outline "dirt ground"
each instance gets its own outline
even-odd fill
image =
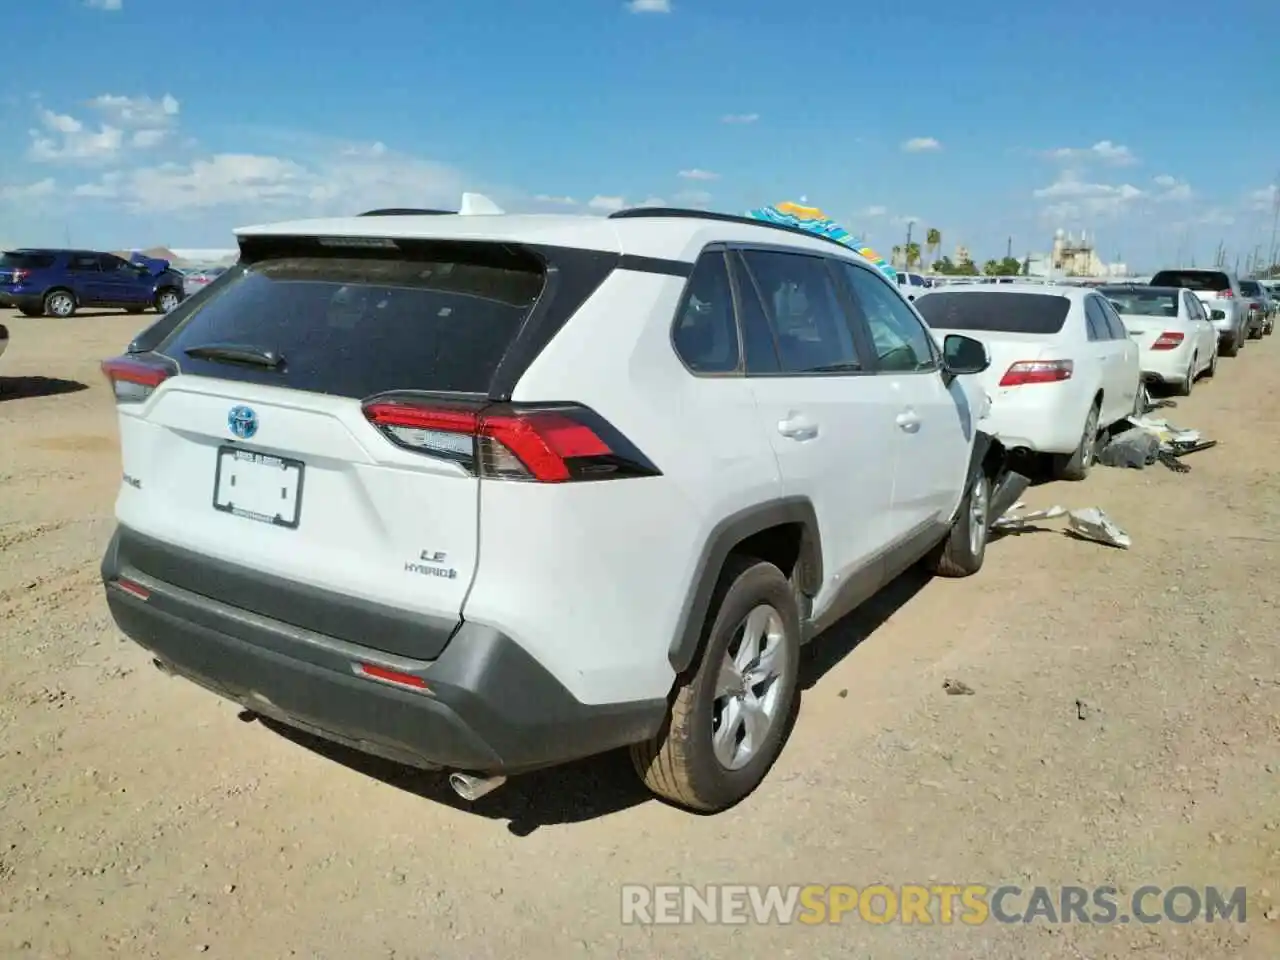
[[[141,318],[107,315],[37,321],[4,316],[13,339],[0,364],[0,957],[428,958],[695,957],[1166,958],[1280,957],[1280,653],[1275,582],[1280,555],[1280,337],[1250,346],[1168,415],[1222,442],[1185,460],[1192,472],[1097,470],[1086,483],[1039,485],[1027,498],[1033,505],[1102,506],[1134,539],[1127,553],[1045,530],[994,542],[981,575],[967,581],[903,581],[809,649],[803,707],[785,752],[760,791],[734,811],[698,818],[647,799],[618,755],[515,781],[469,808],[436,779],[240,720],[235,706],[151,668],[148,656],[114,630],[97,577],[119,479],[115,415],[96,361],[123,349]],[[620,921],[621,884],[756,883],[1115,885],[1126,894],[1145,884],[1248,887],[1248,921],[1182,925],[873,925],[857,919],[824,926],[624,926]],[[944,678],[959,678],[975,695],[947,696]]]

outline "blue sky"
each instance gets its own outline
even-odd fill
[[[1150,270],[1179,256],[1208,260],[1221,239],[1240,260],[1271,241],[1273,184],[1280,173],[1280,5],[1271,0],[1010,4],[991,9],[927,0],[902,5],[766,0],[453,0],[222,0],[213,6],[158,0],[27,0],[6,5],[6,35],[21,40],[0,87],[0,244],[230,247],[233,226],[301,215],[355,212],[376,205],[456,205],[462,189],[483,191],[511,210],[594,212],[654,200],[733,211],[804,196],[885,251],[906,237],[906,218],[942,230],[946,252],[964,242],[978,259],[1003,255],[1009,235],[1016,255],[1048,248],[1054,228],[1089,229],[1103,253]]]

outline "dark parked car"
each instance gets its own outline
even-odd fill
[[[180,303],[185,297],[183,277],[165,261],[144,259],[141,263],[131,263],[113,254],[88,251],[49,249],[23,249],[4,253],[0,258],[0,306],[17,308],[27,316],[70,317],[80,308],[116,308],[139,314],[150,308],[166,314]]]

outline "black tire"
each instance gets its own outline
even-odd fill
[[[1188,397],[1193,393],[1195,377],[1194,372],[1197,359],[1193,357],[1182,381],[1174,386],[1174,395],[1181,397]]]
[[[1215,377],[1219,354],[1216,348],[1208,368],[1203,375],[1207,379],[1211,379]]]
[[[927,559],[928,568],[937,575],[950,578],[966,577],[977,573],[983,565],[991,522],[990,511],[991,481],[979,467],[977,474],[973,477],[947,538],[940,543]]]
[[[45,314],[63,319],[73,316],[77,308],[75,297],[68,289],[55,289],[47,292],[43,300]]]
[[[158,313],[165,314],[173,310],[181,303],[182,299],[181,293],[172,287],[168,287],[157,290],[153,306]]]
[[[20,312],[25,316],[31,318],[37,318],[44,315],[43,309],[39,308],[20,308]]]
[[[1055,479],[1077,482],[1086,479],[1091,468],[1096,450],[1097,438],[1099,431],[1100,401],[1095,400],[1087,416],[1078,446],[1072,454],[1055,456],[1053,464]]]
[[[1230,338],[1220,343],[1219,352],[1219,356],[1234,358],[1239,354],[1242,338],[1238,337],[1233,334]]]
[[[798,693],[800,629],[793,586],[775,565],[748,557],[730,556],[709,607],[703,638],[703,652],[695,670],[678,679],[668,720],[653,740],[631,746],[631,759],[637,773],[651,791],[674,804],[703,813],[726,809],[749,795],[761,783],[781,751]],[[716,690],[722,666],[751,613],[764,604],[779,615],[781,630],[778,640],[778,684],[771,725],[748,762],[736,769],[728,769],[717,757],[712,741],[716,722]]]
[[[1262,324],[1259,324],[1251,327],[1248,335],[1248,339],[1259,340],[1263,338]]]

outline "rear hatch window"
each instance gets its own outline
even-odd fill
[[[322,247],[313,243],[295,243],[288,249],[267,250],[207,299],[192,309],[157,349],[180,363],[182,372],[359,399],[390,390],[408,390],[485,393],[498,365],[544,287],[543,263],[529,253],[493,244],[402,244],[390,248]],[[278,365],[209,358],[211,347],[231,347],[220,354],[270,355]]]
[[[1062,296],[1046,294],[985,292],[943,292],[931,293],[917,299],[914,305],[931,327],[945,330],[1043,335],[1055,334],[1062,329],[1070,308],[1070,301]]]
[[[55,257],[50,254],[29,253],[21,252],[5,252],[0,258],[0,269],[10,270],[15,269],[31,270],[40,269],[45,269],[54,265]]]
[[[1161,271],[1151,278],[1151,286],[1178,287],[1200,292],[1217,292],[1231,289],[1231,284],[1228,275],[1220,271],[1202,270],[1180,270],[1176,271]]]
[[[1241,291],[1247,296],[1254,297],[1261,295],[1260,285],[1255,281],[1244,280],[1240,282]]]
[[[1168,291],[1135,290],[1123,288],[1103,288],[1099,290],[1108,298],[1120,313],[1137,316],[1176,318],[1180,312],[1178,298],[1183,295]]]

